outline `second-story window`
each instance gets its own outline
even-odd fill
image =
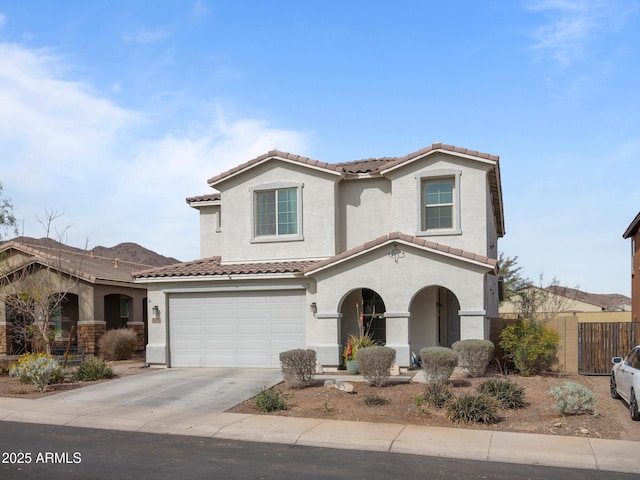
[[[462,171],[453,169],[436,169],[422,171],[416,176],[419,207],[418,211],[417,236],[458,235],[462,233],[461,226],[461,197],[460,192]]]
[[[429,180],[424,182],[424,200],[425,204],[424,221],[423,230],[441,229],[449,229],[453,228],[454,212],[454,178],[440,178],[442,179]]]
[[[255,192],[255,236],[270,236],[293,235],[298,234],[298,188],[280,188],[282,189],[263,190]]]

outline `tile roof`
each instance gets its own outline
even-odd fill
[[[188,204],[200,202],[217,201],[221,201],[221,194],[219,193],[213,193],[209,194],[204,194],[204,195],[189,197],[185,199]]]
[[[266,153],[237,166],[211,178],[207,181],[210,185],[244,170],[269,158],[276,157],[334,172],[338,171],[337,164],[332,164],[289,153],[277,150],[273,150]]]
[[[489,182],[499,236],[504,236],[505,232],[501,185],[499,167],[499,156],[441,143],[435,143],[431,145],[401,157],[391,157],[373,158],[332,164],[277,150],[273,150],[265,154],[259,156],[209,179],[208,182],[211,186],[227,178],[243,171],[270,158],[275,157],[325,170],[329,172],[343,174],[379,174],[389,170],[394,169],[432,152],[442,151],[475,157],[481,160],[487,160],[495,163],[496,167],[489,172]],[[209,196],[205,195],[200,197],[190,197],[186,202],[197,201],[202,201]]]
[[[81,252],[43,246],[35,246],[13,241],[5,242],[0,248],[0,252],[12,249],[22,252],[31,257],[19,266],[20,268],[30,264],[39,263],[75,276],[92,283],[98,283],[102,281],[121,282],[133,285],[132,272],[149,266],[136,263],[103,257],[94,256],[89,252],[81,251]]]
[[[305,273],[309,273],[328,266],[335,263],[338,263],[350,257],[375,249],[380,246],[394,241],[398,241],[414,245],[423,248],[433,250],[458,257],[462,259],[469,260],[484,264],[495,269],[497,266],[497,260],[481,255],[429,241],[423,238],[404,234],[397,232],[392,232],[366,243],[343,252],[337,255],[310,265],[305,269]]]
[[[301,273],[305,267],[316,262],[312,261],[286,261],[255,263],[221,264],[221,257],[217,256],[173,265],[134,272],[134,278],[156,278],[177,277],[212,276],[268,274]]]
[[[638,230],[640,227],[640,213],[638,213],[638,214],[631,223],[625,232],[624,231],[623,238],[625,239],[629,238],[634,235]]]
[[[290,273],[295,274],[308,273],[342,261],[350,257],[376,248],[389,242],[398,241],[433,250],[457,257],[461,259],[473,261],[495,268],[498,260],[428,241],[424,239],[397,232],[393,232],[324,260],[316,261],[288,261],[252,263],[223,264],[219,256],[134,272],[133,277],[137,279],[148,278],[155,278],[213,276],[241,275],[279,274]]]

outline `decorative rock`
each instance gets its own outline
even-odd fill
[[[558,423],[554,424],[554,427],[557,428],[561,428],[562,426],[562,424],[561,423]]]
[[[590,433],[588,429],[584,428],[581,428],[580,431],[581,434],[585,434],[586,435]]]
[[[329,380],[325,380],[324,385],[325,389],[326,388],[332,387],[335,388],[336,380],[334,379],[327,379]]]
[[[334,387],[341,391],[348,393],[352,393],[354,392],[354,388],[353,384],[346,382],[337,382]]]

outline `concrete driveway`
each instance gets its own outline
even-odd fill
[[[173,369],[153,370],[140,374],[130,376],[39,399],[38,402],[59,402],[83,404],[98,404],[108,406],[121,406],[154,409],[171,409],[207,412],[222,412],[251,397],[263,386],[272,386],[282,380],[280,369],[207,368]]]

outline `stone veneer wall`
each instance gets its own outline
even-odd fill
[[[12,339],[11,324],[4,322],[0,324],[0,355],[7,355],[11,353],[10,351],[12,346]]]
[[[137,342],[136,351],[141,351],[145,350],[146,345],[144,339],[144,322],[128,322],[127,328],[135,331],[137,336]]]
[[[98,355],[98,345],[97,347],[98,340],[106,330],[106,322],[101,321],[99,322],[78,322],[78,346],[84,346],[86,354],[89,354]]]

